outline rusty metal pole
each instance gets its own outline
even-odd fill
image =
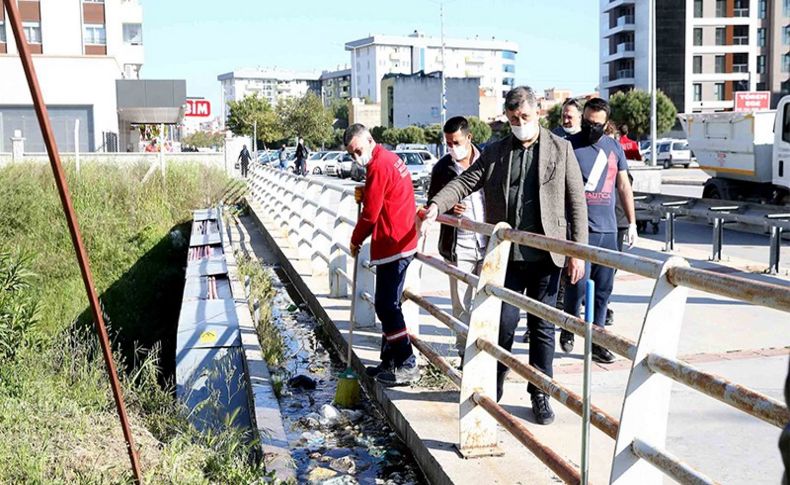
[[[121,387],[113,359],[112,352],[94,284],[90,267],[69,193],[47,110],[42,97],[29,46],[23,32],[23,28],[16,1],[12,0],[3,0],[14,36],[33,101],[34,106],[54,174],[56,184],[67,222],[99,337],[103,355],[107,367],[113,394],[126,442],[134,479],[136,483],[141,484],[141,470],[124,403]]]

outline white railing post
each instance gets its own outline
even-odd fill
[[[311,267],[311,275],[316,276],[323,275],[326,267],[325,262],[320,256],[320,250],[324,237],[320,230],[319,217],[321,212],[318,206],[320,199],[322,187],[316,183],[309,183],[308,187],[305,193],[306,200],[313,203],[305,203],[304,208],[304,221],[302,226],[303,232],[302,237],[306,240],[309,247]]]
[[[348,238],[343,236],[348,233],[343,230],[344,223],[340,221],[340,217],[336,217],[332,232],[332,238],[330,258],[328,270],[330,297],[337,298],[346,297],[348,294],[348,286],[345,280],[337,274],[337,270],[341,270],[345,272],[348,266],[348,255],[337,246],[340,245],[344,246],[348,244]]]
[[[332,190],[324,184],[320,184],[318,200],[319,208],[315,221],[314,242],[314,246],[319,257],[319,274],[325,275],[328,270],[328,265],[331,260],[333,243],[332,238],[334,227],[335,219],[329,211],[332,210],[331,196]]]
[[[682,323],[689,288],[673,285],[666,276],[671,267],[689,267],[688,261],[678,257],[671,257],[663,265],[659,276],[656,281],[643,324],[625,394],[610,479],[611,484],[622,485],[636,483],[643,485],[661,485],[665,475],[657,468],[636,456],[631,448],[635,438],[643,439],[657,446],[663,446],[665,442],[672,382],[670,378],[652,372],[647,361],[647,356],[652,353],[674,358],[677,353]]]
[[[292,247],[298,250],[299,246],[298,235],[298,229],[300,221],[299,216],[301,208],[301,203],[297,196],[298,192],[298,179],[295,177],[289,177],[286,183],[287,196],[285,200],[289,210],[293,212],[288,212],[286,229],[287,237]]]
[[[460,395],[459,420],[460,437],[458,448],[461,454],[468,458],[494,455],[499,454],[497,436],[497,421],[473,401],[472,396],[477,392],[496,399],[496,382],[497,360],[489,354],[478,349],[476,342],[480,337],[496,343],[498,339],[502,301],[482,290],[487,284],[504,285],[511,245],[510,241],[504,240],[501,235],[502,231],[511,228],[506,222],[497,224],[489,241],[476,292],[472,305],[464,359],[462,384]]]
[[[353,316],[356,328],[374,328],[376,323],[375,309],[371,302],[362,295],[366,295],[371,298],[375,296],[375,275],[371,269],[370,264],[370,240],[364,242],[356,259],[357,268],[356,275],[356,293],[351,297],[355,299],[353,307],[355,312]]]
[[[305,202],[309,195],[309,183],[307,177],[300,177],[295,188],[296,193],[299,197],[295,198],[298,209],[296,210],[297,216],[294,228],[298,253],[300,259],[310,261],[312,257],[312,247],[311,240],[312,230],[307,221],[312,221],[311,216],[311,210],[315,207]]]

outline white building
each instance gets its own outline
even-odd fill
[[[118,146],[119,116],[117,111],[116,80],[138,78],[144,59],[142,32],[143,9],[137,0],[51,0],[31,1],[19,1],[20,13],[28,41],[34,54],[36,69],[43,94],[48,106],[59,148],[63,151],[74,151],[74,122],[80,119],[80,147],[82,151],[107,150]],[[10,139],[17,129],[26,139],[26,151],[43,152],[44,147],[11,28],[0,7],[0,132],[0,152],[10,152]]]
[[[790,92],[790,0],[664,0],[656,3],[657,86],[673,100],[679,112],[686,112],[733,109],[734,93],[738,91],[771,91],[773,107],[783,94]],[[605,98],[617,92],[635,88],[649,90],[649,0],[600,0],[600,91]]]
[[[300,72],[275,68],[243,68],[219,75],[217,79],[220,81],[222,90],[221,103],[221,113],[223,124],[229,114],[228,102],[243,100],[246,96],[255,94],[268,100],[273,107],[279,99],[305,96],[309,90],[321,97],[320,71],[310,72]]]
[[[416,31],[408,36],[396,36],[376,35],[346,43],[345,48],[351,53],[352,85],[353,97],[366,98],[375,103],[382,102],[381,81],[386,74],[413,74],[421,71],[426,72],[442,71],[441,39],[423,36]],[[501,107],[504,101],[504,94],[515,85],[515,56],[519,47],[515,42],[475,39],[449,39],[445,38],[445,75],[449,78],[480,78],[480,88],[485,96],[497,98]]]

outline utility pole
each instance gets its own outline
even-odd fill
[[[651,96],[651,112],[650,129],[651,133],[650,158],[650,165],[654,166],[657,165],[657,150],[656,146],[657,134],[657,108],[656,55],[656,0],[649,0],[650,31],[649,40],[650,44],[649,67],[650,92]]]
[[[253,142],[253,151],[254,157],[258,158],[257,157],[257,120],[254,120],[253,125],[254,125]]]
[[[446,82],[445,71],[446,67],[445,52],[444,24],[443,9],[443,0],[440,4],[440,17],[441,39],[441,57],[442,61],[441,80],[441,124],[443,128],[446,121]],[[442,155],[444,155],[447,151],[446,141],[442,135],[441,139],[442,147]]]

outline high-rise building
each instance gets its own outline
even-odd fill
[[[245,68],[222,74],[218,76],[222,88],[221,109],[223,124],[229,114],[228,102],[243,100],[246,96],[255,94],[268,100],[272,106],[276,105],[279,99],[301,97],[311,91],[321,97],[321,89],[320,72],[299,72],[276,68]]]
[[[351,69],[347,67],[344,69],[338,69],[334,71],[323,71],[320,77],[321,87],[321,95],[325,106],[329,106],[334,101],[339,99],[348,101],[351,97]]]
[[[25,34],[32,51],[41,88],[48,106],[59,148],[64,151],[74,151],[74,126],[78,119],[80,151],[109,150],[118,149],[119,118],[116,80],[138,79],[144,58],[142,31],[143,12],[138,0],[19,0],[18,4]],[[17,130],[26,138],[26,151],[43,152],[44,147],[10,25],[5,17],[4,9],[0,8],[0,129],[0,152],[10,151],[10,139]]]
[[[781,96],[790,93],[790,0],[662,0],[656,3],[656,85],[673,100],[679,112],[727,110],[734,107],[734,93],[738,91],[771,91],[773,108]],[[649,89],[649,0],[600,0],[600,91],[605,96],[636,88],[645,90]]]
[[[441,38],[428,37],[416,32],[408,36],[396,36],[376,35],[346,43],[345,47],[351,54],[352,86],[353,97],[366,98],[375,104],[382,101],[381,80],[388,74],[414,74],[421,71],[426,73],[443,70]],[[519,47],[516,43],[507,41],[475,39],[447,39],[445,41],[444,75],[449,78],[479,78],[482,95],[497,99],[500,108],[504,101],[504,94],[515,85],[515,57]]]

